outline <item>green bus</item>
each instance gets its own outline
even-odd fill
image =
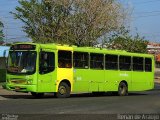
[[[113,92],[117,92],[120,96],[124,96],[128,94],[128,92],[135,91],[141,91],[150,90],[154,88],[154,56],[148,54],[144,54],[132,53],[124,51],[116,50],[110,50],[97,48],[87,47],[81,47],[64,45],[54,44],[46,44],[24,43],[16,43],[18,44],[13,44],[10,48],[7,66],[6,89],[15,91],[20,92],[31,92],[32,95],[36,97],[40,97],[44,95],[44,93],[54,93],[56,97],[60,98],[64,98],[69,97],[71,93],[84,93]]]

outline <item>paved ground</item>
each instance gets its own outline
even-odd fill
[[[54,98],[52,94],[47,94],[44,98],[40,99],[36,99],[29,94],[25,93],[19,93],[3,90],[5,89],[0,88],[0,119],[5,120],[9,120],[14,117],[18,117],[23,120],[33,119],[33,120],[37,119],[38,120],[52,120],[50,119],[58,120],[56,119],[63,120],[85,120],[83,119],[90,120],[95,120],[99,119],[106,120],[114,120],[118,119],[119,115],[124,114],[129,114],[133,115],[140,114],[142,115],[138,117],[142,117],[143,114],[155,114],[158,119],[154,119],[156,120],[160,119],[160,84],[155,83],[155,89],[151,91],[131,93],[127,96],[123,97],[111,95],[112,94],[108,94],[101,96],[95,96],[91,94],[83,94],[73,95],[69,98],[64,99],[60,99]],[[4,118],[8,117],[8,115],[10,119],[2,119]],[[20,120],[18,119],[13,119],[16,120]]]
[[[160,119],[160,84],[160,80],[158,77],[160,72],[156,72],[155,75],[158,79],[155,79],[155,89],[151,91],[139,92],[130,93],[129,96],[122,97],[113,95],[106,93],[106,95],[100,96],[95,96],[91,94],[85,94],[71,95],[71,97],[66,99],[60,99],[54,98],[52,94],[47,94],[44,98],[40,99],[36,99],[29,94],[25,93],[18,93],[10,91],[5,90],[1,88],[0,89],[0,119],[5,120],[7,119],[2,119],[9,116],[10,117],[17,117],[16,114],[20,118],[27,120],[32,118],[33,119],[41,120],[49,119],[53,119],[68,120],[72,119],[77,120],[81,120],[88,119],[86,120],[108,119],[106,120],[115,119],[120,119],[119,115],[124,114],[138,115],[149,114],[154,114],[156,118],[153,120],[157,120]],[[135,116],[139,118],[136,120],[141,120],[143,116]]]
[[[142,92],[130,93],[129,96],[122,97],[106,93],[106,95],[100,96],[95,96],[91,94],[83,94],[73,95],[72,94],[70,98],[63,99],[59,99],[55,98],[51,94],[47,94],[44,98],[40,99],[36,99],[29,94],[25,93],[19,93],[8,91],[1,89],[0,90],[0,108],[4,109],[0,109],[0,113],[6,112],[13,113],[43,113],[59,113],[57,114],[66,113],[94,113],[92,114],[99,113],[160,113],[160,84],[156,84],[154,90],[150,91]]]
[[[158,115],[160,112],[160,84],[156,84],[155,89],[151,91],[132,93],[129,94],[129,96],[122,97],[109,94],[108,94],[101,96],[94,96],[91,94],[85,94],[73,95],[69,98],[65,99],[59,99],[52,97],[54,96],[49,94],[44,97],[45,98],[40,99],[36,99],[29,94],[10,92],[0,89],[0,113],[2,117],[7,115],[19,115],[19,116],[28,119],[32,118],[37,119],[38,119],[42,118],[47,119],[48,116],[53,117],[53,116],[57,119],[63,119],[68,117],[64,115],[70,115],[70,116],[67,120],[71,119],[75,119],[77,118],[82,119],[83,117],[93,119],[98,118],[98,119],[103,115],[102,119],[108,117],[107,114],[113,114],[113,116],[110,115],[109,117],[116,119],[118,114],[154,114]],[[74,115],[78,115],[77,117]]]

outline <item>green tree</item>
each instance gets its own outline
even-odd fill
[[[126,50],[126,51],[130,52],[143,53],[147,53],[147,48],[148,40],[145,40],[145,38],[140,36],[138,33],[135,36],[131,35],[130,36],[130,31],[124,27],[120,27],[122,28],[117,32],[112,35],[109,39],[110,40],[106,41],[106,45],[108,49]]]
[[[126,19],[126,12],[124,12],[123,7],[118,0],[19,0],[20,6],[16,6],[16,12],[12,13],[15,17],[17,19],[21,20],[24,24],[24,30],[30,38],[32,38],[33,42],[44,43],[48,43],[52,42],[66,44],[73,44],[79,46],[92,46],[97,43],[98,39],[106,33],[109,32],[114,31],[124,24],[124,20]]]
[[[4,25],[3,24],[0,20],[0,43],[3,43],[4,41],[4,39],[3,29]]]

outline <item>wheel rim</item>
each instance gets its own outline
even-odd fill
[[[120,85],[120,88],[121,94],[125,94],[126,92],[126,87],[122,85],[121,87]]]
[[[64,86],[60,86],[59,91],[60,94],[62,95],[66,94],[66,88]]]

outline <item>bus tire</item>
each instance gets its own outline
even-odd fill
[[[63,82],[62,81],[59,85],[58,90],[56,94],[56,97],[59,98],[66,98],[70,97],[70,91],[71,89],[67,83]]]
[[[127,83],[122,82],[119,84],[118,91],[118,95],[121,96],[127,96],[128,94],[128,88],[126,84]]]
[[[44,93],[41,93],[31,92],[32,96],[36,97],[37,98],[42,98],[44,95]]]

